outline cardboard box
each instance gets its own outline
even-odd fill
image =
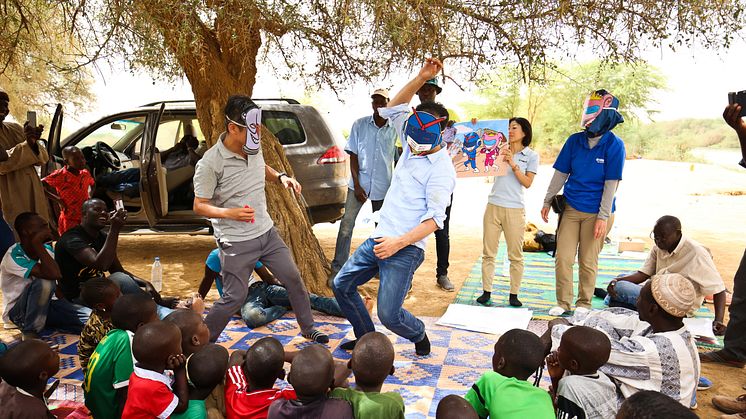
[[[645,245],[644,241],[637,239],[632,240],[623,240],[619,242],[618,247],[618,252],[628,251],[641,252],[645,252]]]

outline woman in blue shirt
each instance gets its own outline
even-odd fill
[[[489,196],[483,219],[483,249],[482,272],[483,295],[476,299],[481,304],[487,304],[490,299],[493,279],[495,274],[494,259],[497,253],[500,234],[504,235],[510,263],[510,282],[509,305],[518,307],[523,304],[517,299],[523,274],[523,254],[522,250],[525,225],[525,212],[524,189],[531,186],[539,165],[539,155],[529,148],[532,138],[532,128],[530,122],[524,118],[511,118],[509,122],[509,146],[500,152],[510,165],[511,170],[504,176],[495,177],[493,187]]]
[[[555,264],[557,306],[550,310],[548,314],[557,316],[571,310],[573,295],[573,266],[577,252],[579,267],[579,281],[578,298],[575,304],[577,312],[590,309],[597,274],[598,256],[603,247],[604,240],[613,223],[615,210],[614,195],[621,179],[625,157],[624,142],[610,131],[624,120],[618,110],[619,100],[604,90],[597,90],[587,98],[581,124],[585,131],[571,135],[564,145],[554,165],[555,172],[547,192],[541,214],[544,221],[548,222],[549,207],[554,196],[564,187],[565,207],[557,233],[557,248]]]

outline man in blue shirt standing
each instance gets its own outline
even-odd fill
[[[351,174],[344,215],[341,221],[336,244],[335,256],[332,262],[332,271],[328,283],[331,288],[333,279],[348,259],[350,251],[351,238],[357,216],[364,203],[370,198],[373,212],[377,211],[382,207],[384,198],[391,182],[397,135],[395,130],[388,120],[379,115],[378,109],[387,107],[389,99],[389,92],[385,89],[376,89],[371,97],[372,101],[373,115],[358,119],[353,124],[345,150],[350,156],[350,164]]]
[[[430,353],[430,345],[423,322],[402,307],[415,271],[423,261],[426,238],[432,233],[443,228],[446,212],[455,184],[456,174],[442,138],[448,119],[448,111],[440,104],[433,102],[420,104],[415,115],[410,116],[409,102],[419,88],[442,70],[442,63],[436,59],[427,59],[421,70],[390,102],[387,108],[378,109],[381,116],[388,118],[406,144],[396,169],[385,202],[381,208],[378,226],[369,239],[362,243],[333,280],[333,290],[341,309],[353,327],[356,339],[376,329],[356,288],[379,274],[378,315],[381,323],[391,331],[415,343],[416,355],[423,356]],[[350,350],[354,348],[356,340],[341,344],[341,349]]]

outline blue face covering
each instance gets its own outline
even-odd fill
[[[446,119],[443,117],[436,117],[428,112],[414,110],[413,114],[408,118],[405,130],[408,146],[413,154],[418,155],[426,153],[441,144],[442,138],[440,123]]]

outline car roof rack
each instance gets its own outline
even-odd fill
[[[252,98],[253,101],[262,102],[285,102],[289,104],[298,105],[301,103],[295,99],[287,98]],[[192,99],[188,99],[186,100],[177,100],[159,101],[142,105],[145,106],[154,106],[162,104],[192,103],[196,101]]]

